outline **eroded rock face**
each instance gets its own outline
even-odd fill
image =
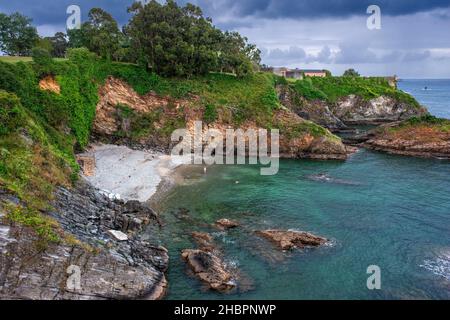
[[[227,271],[222,260],[217,256],[211,252],[203,250],[186,249],[182,251],[182,257],[195,275],[212,289],[222,292],[226,292],[235,288],[236,284],[233,280],[231,273]]]
[[[427,114],[427,110],[423,108],[412,106],[405,103],[399,102],[392,98],[383,96],[367,101],[354,95],[350,95],[339,100],[335,105],[331,106],[331,111],[341,120],[348,125],[353,124],[377,124],[405,120],[415,116],[419,116]]]
[[[163,110],[163,117],[153,123],[154,128],[163,127],[165,121],[183,118],[186,124],[186,129],[193,135],[195,121],[203,120],[203,111],[195,97],[185,100],[179,100],[162,97],[152,93],[142,96],[138,95],[130,86],[120,80],[110,77],[100,91],[100,101],[97,107],[96,117],[93,130],[96,135],[115,139],[115,134],[119,131],[126,133],[129,129],[129,123],[119,120],[117,105],[126,105],[135,112],[142,115],[158,110]],[[273,117],[274,128],[280,128],[280,152],[282,157],[289,158],[336,159],[342,160],[347,158],[347,153],[345,147],[337,137],[324,133],[313,136],[308,129],[308,124],[298,115],[287,109],[282,109],[274,112]],[[156,133],[153,133],[147,137],[140,138],[139,143],[145,147],[156,147],[162,150],[167,151],[171,149],[172,144],[169,138]],[[229,124],[227,118],[219,112],[218,118],[214,123],[204,124],[203,130],[205,139],[207,129],[214,129],[220,132],[225,138],[227,129],[238,129]],[[254,121],[245,121],[239,128],[243,130],[253,129],[258,130],[259,128]],[[291,127],[299,128],[303,126],[305,130],[293,130],[298,133],[294,137],[290,136]]]
[[[368,101],[355,95],[351,95],[342,98],[335,103],[328,103],[320,100],[310,101],[298,95],[290,86],[280,85],[277,89],[280,101],[284,105],[304,119],[308,119],[333,131],[347,130],[350,125],[367,125],[371,124],[376,125],[384,123],[399,121],[427,114],[426,108],[416,106],[401,102],[389,97],[381,96]]]
[[[39,81],[39,88],[44,91],[49,91],[58,94],[60,94],[61,90],[60,86],[56,80],[54,76],[48,75]]]
[[[289,250],[294,248],[315,247],[320,246],[326,243],[327,239],[305,232],[290,231],[274,230],[268,230],[264,231],[258,231],[255,233],[259,236],[269,240],[278,246],[281,250]]]
[[[317,100],[318,101],[309,101],[295,93],[289,86],[277,86],[277,93],[282,104],[304,119],[312,121],[331,130],[338,130],[345,129],[348,127],[339,118],[335,116],[326,102]]]
[[[125,222],[135,215],[146,216],[150,221],[152,213],[148,210],[141,211],[136,203],[127,204],[111,200],[96,193],[94,189],[88,185],[80,185],[77,189],[71,190],[60,189],[56,195],[54,216],[60,223],[63,229],[83,242],[71,245],[66,242],[59,244],[50,244],[43,249],[39,244],[39,240],[35,232],[25,227],[13,224],[0,217],[0,295],[1,299],[42,299],[46,300],[63,299],[158,299],[163,298],[167,285],[165,275],[168,265],[167,249],[140,240],[136,237],[130,224]],[[129,239],[125,241],[119,241],[108,235],[110,229],[121,229],[128,233]],[[0,193],[0,203],[11,202],[11,197]]]

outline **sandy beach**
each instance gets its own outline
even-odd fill
[[[176,161],[172,160],[171,156],[156,152],[133,150],[125,146],[107,145],[93,145],[88,149],[88,154],[95,156],[95,173],[93,176],[85,177],[93,186],[108,194],[126,201],[135,200],[142,202],[149,201],[157,192],[160,185],[164,185],[166,190],[168,185],[172,185],[176,182],[171,182],[173,174],[176,168],[188,163],[188,161]]]

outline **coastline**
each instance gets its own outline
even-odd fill
[[[155,203],[174,187],[181,178],[177,173],[177,169],[187,164],[187,161],[176,162],[171,159],[170,155],[165,154],[151,150],[134,150],[125,146],[121,146],[109,144],[96,144],[91,145],[86,155],[95,159],[95,171],[90,175],[83,174],[83,177],[94,187],[107,194],[110,198],[119,199],[126,201],[138,201],[142,203]]]

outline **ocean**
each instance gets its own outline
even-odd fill
[[[167,299],[397,299],[450,299],[450,161],[410,158],[362,150],[345,162],[331,161],[281,160],[279,174],[271,177],[260,176],[258,166],[212,166],[205,175],[202,168],[192,168],[186,176],[185,182],[173,189],[161,204],[160,210],[164,228],[148,230],[147,237],[157,239],[170,251],[169,286]],[[190,236],[191,231],[210,231],[224,252],[228,265],[240,269],[242,276],[239,290],[225,295],[204,289],[200,282],[188,274],[180,256],[181,250],[196,247]],[[436,116],[450,118],[450,80],[405,80],[399,83],[401,89],[412,94]],[[256,237],[254,230],[289,229],[309,231],[330,239],[329,244],[320,248],[281,253],[270,244]],[[220,232],[208,226],[221,217],[241,222],[241,227],[229,232]],[[367,286],[368,267],[376,265],[381,269],[381,290],[369,290]]]

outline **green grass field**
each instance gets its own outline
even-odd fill
[[[28,62],[32,61],[32,59],[31,57],[7,56],[0,56],[0,61],[6,62],[9,63]],[[53,60],[58,61],[64,61],[68,59],[63,58],[56,58]]]

